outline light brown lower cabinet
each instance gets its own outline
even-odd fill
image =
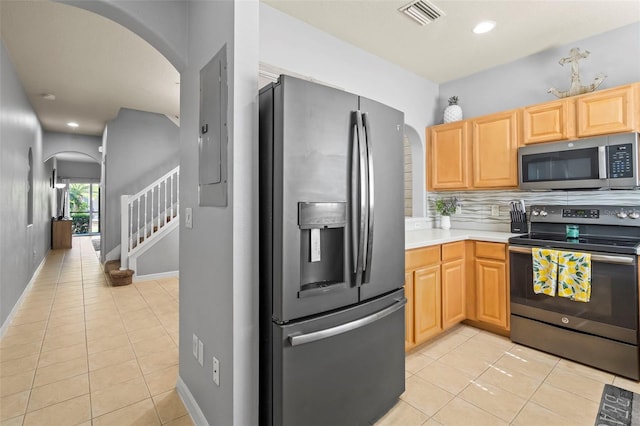
[[[442,284],[442,328],[446,329],[466,319],[465,286],[466,288],[465,271],[465,259],[461,259],[441,264]]]
[[[475,248],[475,308],[476,320],[483,324],[496,327],[501,331],[509,331],[509,297],[507,253],[507,244],[475,241]]]
[[[417,269],[414,273],[414,282],[415,314],[414,333],[416,345],[421,343],[438,334],[442,331],[441,308],[441,289],[440,264]]]
[[[461,241],[405,251],[405,294],[407,299],[405,337],[405,349],[408,350],[436,336],[455,324],[468,320],[473,325],[502,333],[508,332],[508,272],[506,244],[498,243]]]
[[[72,220],[52,220],[52,239],[51,241],[52,249],[68,249],[72,248]]]
[[[405,350],[409,349],[415,345],[414,332],[414,290],[413,273],[412,271],[408,272],[405,271],[405,284],[404,286],[407,303],[405,307]]]
[[[405,294],[407,295],[405,348],[409,349],[424,342],[437,335],[447,328],[465,319],[465,242],[459,242],[433,246],[406,251]]]
[[[444,330],[462,321],[466,318],[466,302],[465,245],[464,240],[459,242],[444,244],[441,247],[442,258],[441,271],[442,301],[442,329]]]

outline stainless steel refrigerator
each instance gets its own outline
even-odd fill
[[[288,76],[281,76],[278,81],[262,89],[259,96],[260,200],[260,424],[281,426],[326,425],[364,425],[375,421],[393,406],[404,389],[404,264],[403,113],[380,103],[342,91]]]

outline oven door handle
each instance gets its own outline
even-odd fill
[[[591,254],[591,261],[596,262],[618,264],[630,265],[635,263],[635,257],[633,256],[608,255],[602,254]],[[509,246],[509,251],[515,253],[530,254],[533,250],[529,247]]]

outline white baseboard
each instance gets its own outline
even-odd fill
[[[0,338],[2,338],[6,332],[10,324],[18,309],[21,305],[26,295],[31,288],[34,282],[44,265],[48,255],[49,251],[48,249],[41,262],[34,272],[30,280],[24,289],[22,293],[4,322],[0,328]]]
[[[183,381],[179,375],[177,379],[176,389],[184,405],[196,426],[209,426],[209,425],[205,417],[190,391],[186,385]]]
[[[175,277],[179,277],[179,271],[175,270],[177,271],[170,271],[161,273],[141,275],[138,275],[134,273],[133,277],[133,281],[138,281],[155,280],[164,278]]]

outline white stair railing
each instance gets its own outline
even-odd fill
[[[179,179],[180,167],[178,166],[136,194],[132,195],[121,195],[121,269],[128,269],[128,260],[130,256],[140,249],[144,245],[157,238],[164,229],[168,229],[168,223],[179,220]]]

